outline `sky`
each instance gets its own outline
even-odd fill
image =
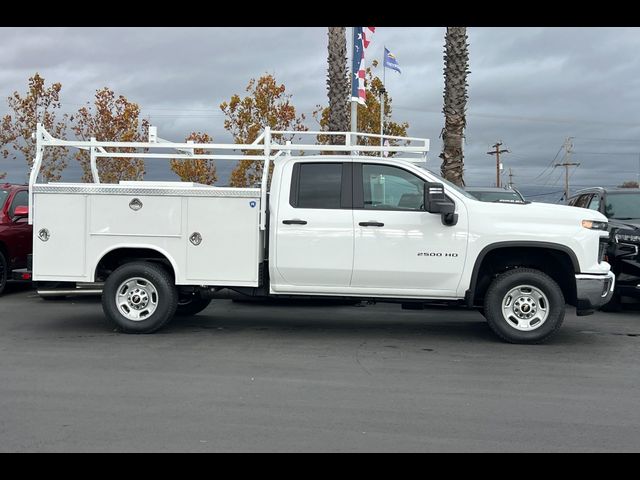
[[[465,152],[465,184],[488,186],[495,184],[495,157],[486,154],[498,140],[510,152],[502,155],[505,176],[511,168],[515,185],[549,191],[563,189],[564,169],[552,166],[563,161],[580,162],[580,166],[570,170],[572,188],[596,185],[616,185],[640,176],[640,28],[614,27],[468,27],[470,64]],[[48,83],[61,82],[63,111],[72,113],[92,99],[96,90],[106,86],[140,105],[143,117],[149,117],[162,138],[179,142],[193,130],[207,131],[218,142],[230,141],[218,104],[243,91],[250,79],[269,73],[286,86],[298,113],[305,113],[310,130],[319,127],[311,114],[317,104],[326,104],[327,27],[205,27],[83,28],[77,27],[7,28],[0,28],[0,116],[8,113],[5,99],[15,91],[25,93],[28,78],[38,71]],[[428,167],[439,172],[442,143],[439,137],[444,121],[442,112],[444,27],[377,27],[365,61],[381,58],[384,45],[394,53],[403,73],[386,70],[386,86],[393,100],[393,121],[410,123],[409,135],[432,139]],[[0,171],[8,172],[8,181],[23,181],[27,177],[25,160],[0,159]],[[567,158],[562,144],[572,136],[573,151]]]

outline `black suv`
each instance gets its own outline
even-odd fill
[[[609,220],[610,236],[606,259],[611,264],[612,270],[616,276],[616,285],[613,298],[608,305],[608,309],[616,309],[620,307],[620,296],[626,296],[640,298],[640,259],[639,255],[640,241],[640,189],[622,188],[610,188],[594,187],[578,191],[570,198],[569,205],[598,211],[606,216]]]

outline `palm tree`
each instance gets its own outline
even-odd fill
[[[349,96],[349,91],[350,87],[347,69],[346,54],[347,50],[346,41],[346,27],[328,27],[328,73],[327,84],[329,103],[329,116],[328,127],[329,131],[349,131],[350,127]],[[344,138],[330,135],[329,144],[336,144],[344,142]]]
[[[445,125],[441,134],[443,141],[443,152],[439,155],[443,160],[441,167],[441,172],[443,177],[459,186],[464,186],[463,174],[464,164],[462,145],[466,123],[467,83],[469,60],[466,27],[447,27],[445,38],[444,67],[445,86],[444,91],[444,103],[443,112],[445,116]]]

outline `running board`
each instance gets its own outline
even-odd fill
[[[45,288],[36,290],[41,297],[51,297],[74,296],[97,296],[102,294],[103,283],[84,283],[74,288],[47,289]]]

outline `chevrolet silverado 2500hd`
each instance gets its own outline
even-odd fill
[[[480,309],[497,336],[512,343],[536,343],[547,339],[561,327],[567,303],[576,307],[578,315],[587,315],[608,301],[615,285],[609,264],[603,261],[607,218],[598,212],[545,204],[506,204],[481,202],[424,168],[429,140],[384,136],[405,146],[358,146],[357,137],[380,143],[380,136],[338,131],[345,143],[338,145],[294,144],[281,141],[287,135],[327,135],[327,132],[279,132],[266,129],[252,145],[173,143],[161,140],[152,126],[148,142],[65,141],[54,138],[39,124],[36,134],[37,149],[30,181],[34,243],[33,279],[40,282],[65,282],[74,286],[103,281],[102,303],[106,316],[123,332],[148,333],[162,328],[175,314],[194,314],[206,307],[213,292],[226,288],[250,295],[289,297],[342,297],[391,302],[421,308],[435,302]],[[248,159],[262,162],[262,182],[258,188],[217,187],[183,182],[140,182],[100,183],[98,161],[102,158]],[[89,149],[94,183],[37,183],[43,149],[61,147]]]

